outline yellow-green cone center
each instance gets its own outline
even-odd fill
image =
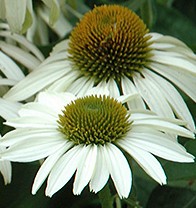
[[[128,120],[127,110],[123,105],[112,98],[104,96],[103,97],[91,96],[86,97],[77,99],[70,104],[66,106],[64,110],[63,109],[63,114],[59,115],[59,128],[61,132],[65,135],[65,138],[77,144],[104,144],[108,142],[112,143],[119,139],[123,138],[130,128],[130,123]]]
[[[119,81],[123,75],[131,78],[134,71],[140,71],[147,61],[147,59],[150,55],[149,39],[152,38],[147,34],[148,30],[142,20],[132,11],[125,7],[114,5],[102,6],[96,7],[91,11],[85,14],[81,20],[74,29],[71,34],[69,45],[69,49],[70,59],[75,67],[77,69],[81,72],[83,76],[92,77],[98,82],[112,78]]]

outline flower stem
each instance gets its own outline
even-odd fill
[[[98,193],[98,195],[102,208],[113,208],[113,198],[110,191],[109,184],[107,183],[105,187]]]

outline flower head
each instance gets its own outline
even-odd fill
[[[105,81],[111,91],[113,97],[117,97],[121,94],[126,94],[138,92],[142,98],[132,105],[128,104],[129,108],[143,108],[147,105],[151,110],[162,116],[170,118],[178,117],[188,122],[187,127],[194,131],[194,123],[191,115],[185,103],[180,94],[173,85],[174,84],[183,91],[195,101],[196,99],[196,91],[194,90],[196,83],[196,60],[195,55],[186,45],[176,38],[155,33],[150,33],[141,19],[134,13],[125,7],[114,5],[104,5],[96,8],[85,14],[81,20],[73,30],[68,41],[63,41],[56,46],[50,56],[39,68],[7,93],[5,97],[15,100],[22,100],[49,86],[50,90],[59,91],[69,91],[79,95],[96,85],[102,85]]]
[[[7,121],[6,124],[15,127],[16,129],[6,134],[1,140],[1,144],[8,147],[6,151],[2,154],[2,158],[12,161],[23,162],[29,162],[42,159],[45,159],[36,176],[33,185],[32,192],[34,195],[48,176],[47,182],[46,195],[50,197],[63,187],[70,179],[74,175],[73,193],[77,195],[89,184],[90,190],[96,193],[100,191],[106,184],[110,176],[120,197],[128,197],[131,190],[132,181],[131,170],[128,162],[122,150],[126,151],[152,178],[161,184],[166,184],[166,177],[161,165],[153,155],[156,155],[165,159],[178,162],[194,162],[194,157],[188,153],[176,140],[171,139],[168,133],[180,135],[191,138],[194,137],[192,133],[181,126],[184,122],[173,119],[174,120],[163,119],[148,111],[138,111],[128,112],[122,103],[135,96],[125,96],[115,99],[102,92],[97,95],[97,88],[95,88],[95,93],[86,95],[81,97],[77,97],[70,93],[41,92],[38,97],[36,102],[25,104],[19,112],[20,117],[14,120]]]

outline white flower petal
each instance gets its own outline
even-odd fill
[[[67,142],[56,152],[48,157],[47,158],[42,164],[38,172],[37,173],[33,183],[32,190],[32,194],[36,194],[37,191],[41,186],[51,171],[53,167],[61,156],[73,145],[71,142]]]
[[[150,67],[151,69],[167,78],[168,79],[176,85],[189,96],[195,101],[196,101],[196,92],[195,88],[196,84],[196,79],[195,75],[192,74],[178,67],[175,67],[169,66],[170,69],[168,71],[168,66],[162,64],[152,63],[151,62]]]
[[[77,145],[64,154],[55,165],[52,170],[48,178],[47,186],[46,191],[46,195],[50,197],[63,187],[70,179],[73,175],[77,168],[80,162],[84,152],[84,150],[82,147],[82,145]]]
[[[153,118],[151,119],[136,120],[131,124],[134,126],[148,127],[156,129],[161,131],[165,131],[167,133],[174,133],[174,134],[190,138],[194,138],[194,134],[190,131],[184,128],[173,123],[166,121],[168,120],[160,119]]]
[[[82,147],[85,149],[85,150],[82,156],[79,164],[77,168],[77,171],[75,177],[73,188],[73,192],[75,195],[79,195],[87,184],[88,184],[92,176],[94,170],[94,168],[96,172],[95,166],[97,158],[97,145],[90,145]]]
[[[188,122],[188,126],[193,132],[195,128],[195,127],[193,119],[184,101],[178,92],[169,82],[165,80],[161,77],[148,70],[143,70],[144,76],[156,83],[163,95],[168,101],[172,107],[173,111],[179,116],[179,118],[183,119]]]
[[[18,142],[11,146],[2,153],[2,158],[8,160],[18,162],[28,162],[35,161],[41,159],[42,159],[55,152],[60,148],[61,148],[66,141],[61,137],[52,136],[44,137],[43,136],[45,135],[40,134],[39,136],[34,134],[34,136],[32,133],[31,138],[25,139],[21,142]]]
[[[159,183],[162,184],[166,184],[166,176],[163,169],[158,161],[154,156],[147,152],[135,146],[130,146],[132,145],[127,144],[126,140],[120,140],[118,143],[125,151],[131,155],[144,170],[146,173]]]
[[[23,23],[24,23],[26,12],[27,1],[25,0],[16,0],[14,1],[10,0],[6,0],[5,3],[6,14],[6,18],[8,22],[12,32],[16,32],[17,33],[21,32]]]
[[[35,70],[22,80],[16,85],[8,91],[9,92],[3,96],[6,98],[12,100],[18,101],[23,100],[33,95],[45,87],[53,82],[66,74],[66,63],[64,62],[60,63],[57,63],[59,64],[54,63],[48,66],[44,66],[44,68]]]
[[[0,161],[0,171],[2,175],[4,180],[4,184],[6,185],[10,183],[11,181],[12,173],[12,169],[11,162],[6,160],[2,161]]]
[[[172,118],[173,117],[174,119],[174,115],[172,110],[167,101],[162,95],[162,94],[157,86],[150,80],[146,76],[145,78],[135,73],[135,76],[133,77],[135,85],[136,85],[137,89],[148,105],[151,110],[159,115],[166,117]]]
[[[138,93],[138,91],[134,85],[131,80],[126,77],[123,77],[121,80],[123,94],[133,94]],[[145,105],[141,97],[140,96],[136,99],[134,99],[129,102],[127,102],[127,103],[129,107],[129,109],[138,109],[142,108],[141,109],[145,108]]]
[[[4,118],[5,120],[10,119],[14,119],[12,118],[18,117],[18,111],[21,107],[21,103],[14,102],[8,101],[4,99],[0,98],[0,116]]]
[[[97,160],[95,166],[96,167],[91,178],[91,180],[89,186],[90,186],[90,190],[96,193],[100,191],[105,185],[107,182],[109,178],[109,173],[105,157],[104,152],[104,150],[105,146],[99,145],[97,149]]]
[[[76,98],[73,94],[69,93],[58,93],[58,94],[54,92],[46,91],[47,92],[42,92],[38,94],[37,99],[39,103],[49,107],[54,110],[57,115],[61,113],[61,112],[67,104],[72,103],[70,102],[76,99]]]
[[[128,197],[131,190],[132,181],[132,177],[130,168],[128,163],[125,157],[122,153],[117,147],[112,144],[108,144],[110,145],[105,145],[103,151],[104,149],[104,155],[107,165],[108,169],[117,191],[120,198],[126,198]]]
[[[19,81],[24,78],[24,73],[23,75],[22,71],[9,56],[5,55],[4,53],[0,51],[0,69],[7,78],[12,80]]]
[[[109,79],[107,83],[108,88],[111,96],[115,98],[117,98],[121,95],[120,94],[116,81],[112,79]]]
[[[185,148],[177,142],[175,142],[168,137],[167,135],[160,132],[152,133],[150,132],[136,133],[132,133],[131,132],[127,138],[127,143],[132,146],[132,145],[158,156],[163,158],[169,160],[177,162],[194,162],[194,156],[186,152]]]

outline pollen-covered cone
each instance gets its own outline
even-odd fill
[[[185,148],[176,141],[170,138],[170,133],[183,136],[189,138],[194,138],[194,136],[190,131],[183,127],[184,122],[176,119],[165,119],[158,116],[149,111],[128,111],[122,103],[137,99],[136,95],[122,96],[115,99],[109,96],[109,90],[101,90],[97,87],[81,97],[68,93],[42,92],[37,96],[37,101],[25,104],[19,112],[19,118],[13,120],[9,120],[5,123],[15,128],[15,130],[9,132],[2,137],[1,144],[8,147],[1,158],[16,162],[30,162],[42,159],[45,159],[35,177],[32,189],[32,194],[35,194],[47,178],[46,196],[51,197],[65,185],[74,175],[73,193],[77,195],[81,193],[84,188],[89,185],[90,191],[97,193],[102,189],[111,177],[117,192],[120,198],[128,197],[130,193],[132,184],[132,177],[131,168],[123,152],[126,151],[146,172],[150,176],[160,184],[166,184],[166,176],[162,167],[154,155],[156,155],[167,160],[189,163],[194,161],[194,156],[186,152]]]
[[[94,8],[92,11],[87,12],[73,30],[69,39],[61,42],[54,47],[53,51],[47,59],[33,72],[9,91],[4,97],[17,101],[23,100],[35,94],[47,86],[52,90],[58,92],[67,91],[80,95],[87,90],[99,84],[106,82],[113,96],[118,98],[119,94],[126,94],[138,92],[142,98],[133,104],[128,103],[129,108],[145,108],[147,106],[154,112],[161,116],[169,118],[178,118],[187,121],[187,127],[194,132],[195,126],[192,117],[182,97],[175,86],[188,95],[191,99],[196,100],[196,56],[183,42],[173,37],[149,32],[142,20],[133,12],[127,8],[117,5],[103,5]]]

